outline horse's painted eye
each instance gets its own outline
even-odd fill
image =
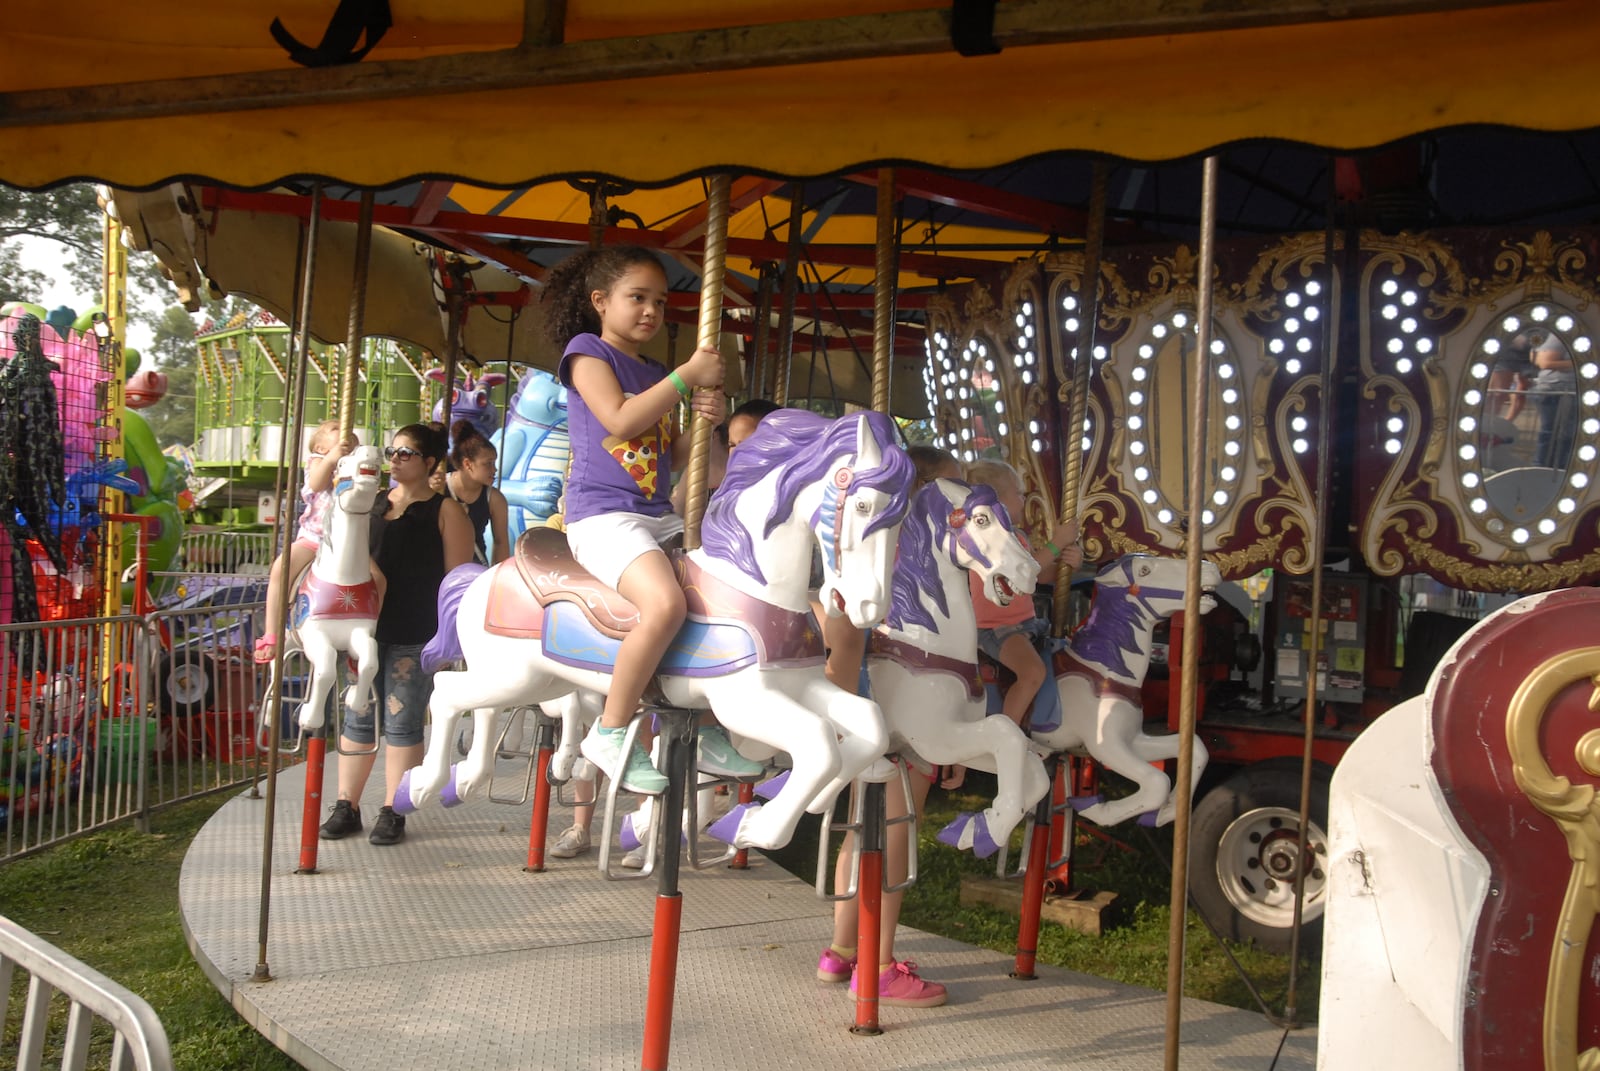
[[[980,512],[975,515],[975,523],[980,528],[989,526],[991,519],[989,515],[985,512]]]
[[[854,505],[855,510],[857,514],[865,516],[870,514],[871,508],[867,502],[861,500],[857,500]]]

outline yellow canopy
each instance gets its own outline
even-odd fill
[[[1600,126],[1600,97],[1584,85],[1600,42],[1600,5],[1590,0],[1103,0],[1007,0],[990,26],[956,34],[969,50],[993,38],[999,54],[960,56],[951,45],[948,4],[887,0],[810,3],[802,9],[776,0],[570,0],[559,31],[538,25],[544,5],[530,0],[529,45],[517,52],[525,15],[515,0],[396,2],[393,25],[358,64],[299,68],[269,32],[270,10],[295,40],[341,52],[326,0],[251,5],[83,0],[66,19],[58,2],[11,0],[0,45],[0,180],[27,189],[85,176],[137,188],[188,175],[254,188],[300,173],[377,187],[428,174],[508,187],[559,174],[611,174],[656,184],[717,166],[785,176],[815,176],[874,162],[906,160],[944,168],[982,168],[1056,150],[1084,150],[1150,160],[1178,157],[1245,138],[1287,138],[1339,149],[1370,146],[1426,130],[1472,123],[1567,131]]]

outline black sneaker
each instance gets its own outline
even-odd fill
[[[348,800],[340,799],[334,805],[329,819],[320,827],[319,834],[320,839],[334,840],[341,839],[353,833],[359,832],[364,828],[358,807]]]
[[[397,844],[405,838],[405,817],[396,813],[391,806],[384,806],[380,810],[369,838],[370,843],[384,846]]]

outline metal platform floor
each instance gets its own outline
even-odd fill
[[[394,1071],[408,1068],[527,1071],[630,1071],[639,1067],[655,880],[607,883],[595,870],[594,856],[556,861],[542,874],[523,873],[531,808],[478,802],[413,815],[402,846],[374,848],[363,835],[321,844],[318,874],[296,875],[304,767],[280,776],[273,848],[267,982],[252,982],[257,962],[265,800],[244,794],[226,803],[194,840],[181,872],[180,907],[190,947],[204,970],[243,1017],[294,1059],[315,1071]],[[815,959],[830,935],[831,907],[782,869],[753,852],[750,871],[684,872],[682,929],[671,1048],[672,1068],[861,1071],[893,1069],[1160,1069],[1166,1002],[1155,992],[1043,966],[1033,983],[1010,980],[1010,956],[902,928],[896,951],[949,988],[950,1003],[937,1009],[882,1008],[880,1037],[852,1036],[853,1005],[844,986],[815,980]],[[1281,1033],[1258,1015],[1192,999],[1183,1005],[1182,1068],[1311,1071],[1316,1060],[1314,1031],[1292,1032],[1279,1052]],[[361,808],[369,824],[381,801],[376,775]],[[554,810],[551,826],[559,831],[566,813]],[[331,761],[324,798],[334,798]]]

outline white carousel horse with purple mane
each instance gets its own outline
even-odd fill
[[[963,765],[997,774],[998,792],[992,805],[981,813],[962,813],[938,836],[941,841],[984,858],[992,854],[1049,788],[1048,775],[1024,733],[1005,715],[986,716],[985,692],[978,679],[976,622],[967,573],[982,576],[986,595],[999,606],[1032,595],[1040,567],[1013,533],[1009,516],[991,488],[940,479],[917,492],[902,528],[889,617],[871,636],[867,659],[873,695],[884,711],[892,743],[931,763]]]
[[[1149,666],[1154,626],[1184,608],[1188,564],[1182,559],[1133,554],[1108,564],[1096,577],[1096,596],[1089,616],[1064,649],[1056,653],[1054,669],[1059,703],[1054,722],[1041,723],[1038,704],[1030,729],[1033,740],[1056,751],[1084,750],[1098,763],[1136,783],[1137,792],[1111,802],[1097,796],[1074,798],[1073,805],[1083,817],[1107,827],[1137,816],[1153,826],[1171,822],[1175,809],[1170,778],[1152,764],[1178,756],[1179,735],[1146,735],[1141,690]],[[1221,581],[1220,569],[1211,561],[1202,561],[1200,612],[1207,613],[1215,607],[1214,589]],[[1202,742],[1195,738],[1191,791],[1198,784],[1208,757]]]
[[[824,574],[820,598],[828,613],[845,615],[860,628],[874,627],[887,612],[896,538],[915,473],[889,418],[871,412],[834,421],[807,412],[785,410],[767,417],[739,450],[706,513],[700,547],[675,561],[689,604],[688,618],[654,679],[668,705],[711,710],[730,733],[791,755],[795,765],[788,787],[768,804],[745,813],[729,838],[740,847],[775,848],[787,843],[805,810],[829,784],[847,784],[884,752],[888,737],[878,705],[831,685],[824,676],[824,653],[807,586],[813,545],[821,544]],[[467,670],[437,672],[430,707],[433,725],[422,765],[408,772],[405,789],[413,806],[437,797],[448,787],[462,799],[492,773],[494,727],[478,725],[468,757],[451,773],[449,757],[462,711],[490,712],[559,698],[579,688],[603,694],[609,687],[615,649],[636,610],[613,591],[599,586],[570,559],[560,534],[543,528],[525,534],[511,559],[487,570],[464,566],[450,574],[440,592],[440,630],[424,659],[466,657]]]
[[[337,678],[338,655],[345,651],[356,661],[356,678],[342,697],[346,714],[359,712],[367,703],[379,663],[375,630],[380,601],[371,573],[368,537],[370,518],[379,490],[380,454],[375,446],[360,445],[337,462],[323,535],[312,563],[291,590],[285,639],[285,656],[297,647],[303,651],[312,669],[307,697],[298,714],[299,725],[307,732],[322,727],[326,700]],[[269,695],[278,682],[269,682]]]

